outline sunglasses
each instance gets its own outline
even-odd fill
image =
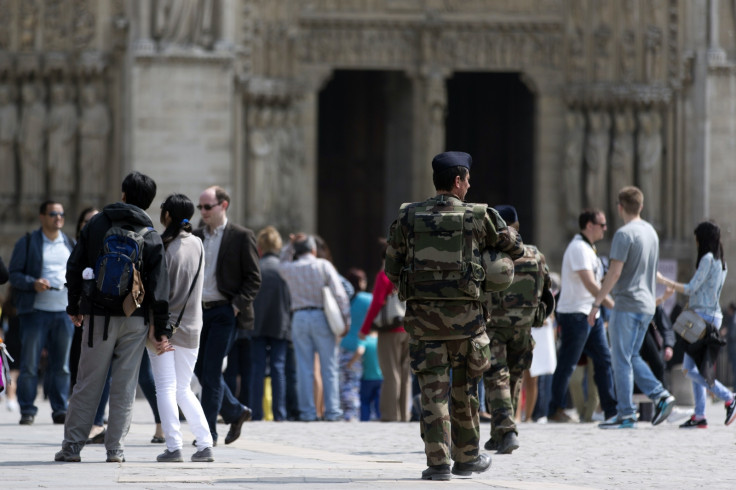
[[[211,210],[213,208],[222,204],[222,202],[218,202],[218,203],[213,205],[207,204],[199,204],[196,206],[198,210],[202,210],[203,209],[207,211]]]
[[[47,215],[53,218],[59,217],[63,218],[65,216],[64,212],[51,211],[53,212],[48,212]]]
[[[596,225],[600,226],[600,227],[605,229],[606,227],[607,229],[607,223],[603,222],[605,223],[593,223]]]

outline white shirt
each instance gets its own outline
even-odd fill
[[[37,310],[51,312],[61,312],[65,311],[67,304],[67,292],[64,286],[66,282],[66,266],[70,253],[61,232],[55,240],[51,240],[42,232],[43,243],[42,248],[43,260],[41,273],[40,277],[48,280],[51,287],[59,288],[59,290],[47,290],[36,294],[34,304],[34,309]]]
[[[564,254],[562,263],[560,296],[557,307],[557,313],[581,313],[586,315],[590,313],[595,297],[588,291],[577,271],[590,270],[599,286],[603,276],[603,266],[597,254],[591,245],[585,241],[581,235],[577,234],[569,244]]]

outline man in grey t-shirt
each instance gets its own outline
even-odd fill
[[[637,187],[629,186],[619,190],[617,207],[624,224],[614,235],[611,249],[609,270],[595,299],[588,320],[590,325],[594,324],[595,316],[607,294],[611,292],[615,302],[609,321],[609,335],[611,344],[613,369],[617,400],[617,415],[600,424],[600,428],[636,428],[636,407],[633,402],[633,380],[655,404],[655,413],[651,424],[656,425],[664,421],[672,411],[675,399],[656,378],[649,367],[639,354],[647,329],[655,311],[656,303],[655,292],[659,242],[657,234],[653,227],[640,216],[643,205],[643,194]]]

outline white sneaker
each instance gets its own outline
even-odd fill
[[[16,399],[8,399],[7,402],[7,410],[11,412],[19,412],[19,405]]]

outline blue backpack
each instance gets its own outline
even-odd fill
[[[95,290],[92,299],[93,303],[108,310],[118,311],[122,308],[126,316],[130,316],[141,304],[145,293],[140,276],[144,239],[144,235],[151,230],[147,227],[135,229],[128,224],[114,222],[111,228],[106,232],[101,250],[94,267],[95,277]]]

